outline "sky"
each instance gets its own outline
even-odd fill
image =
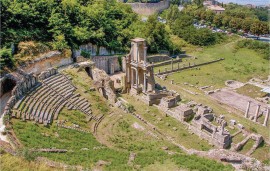
[[[231,2],[244,5],[246,4],[261,5],[266,5],[270,4],[270,0],[218,0],[216,1],[227,3]]]

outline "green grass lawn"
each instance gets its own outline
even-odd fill
[[[249,84],[247,84],[237,89],[237,93],[245,95],[250,97],[255,98],[259,97],[259,98],[263,97],[267,95],[268,94],[261,91],[262,89],[262,88]]]
[[[189,63],[193,64],[194,62],[197,64],[204,62],[210,61],[215,59],[224,58],[225,60],[215,63],[199,67],[198,69],[191,69],[182,71],[169,75],[168,79],[172,79],[176,82],[182,83],[187,82],[191,84],[201,86],[212,85],[218,88],[225,86],[224,82],[227,80],[235,80],[243,82],[247,81],[253,77],[257,77],[262,79],[266,79],[268,74],[268,61],[264,59],[261,55],[252,50],[246,49],[240,49],[237,51],[234,50],[234,45],[237,39],[230,42],[227,42],[205,48],[201,51],[195,51],[189,55],[197,57],[197,59],[192,58],[188,58],[184,59],[180,66],[183,66],[184,63],[186,67]],[[155,68],[155,72],[158,72],[158,70],[164,71],[166,66],[168,71],[171,67],[171,65],[164,66]],[[174,68],[177,68],[177,64],[174,64]]]
[[[242,149],[240,149],[240,153],[245,154],[250,150],[255,143],[255,141],[251,139],[249,139],[245,145],[244,145]]]

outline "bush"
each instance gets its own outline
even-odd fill
[[[262,54],[263,58],[268,60],[269,58],[269,44],[265,42],[261,42],[256,40],[246,39],[244,40],[238,41],[235,47],[236,49],[245,48],[251,49],[254,50],[259,53]]]
[[[255,133],[257,133],[258,132],[256,128],[252,127],[251,126],[250,130]]]
[[[80,55],[84,57],[85,58],[90,58],[91,57],[91,53],[87,51],[83,50],[82,49]]]
[[[35,160],[36,156],[36,154],[28,149],[29,148],[24,148],[23,150],[22,148],[21,154],[23,157],[24,158],[28,161],[32,161]]]
[[[68,49],[69,47],[65,39],[65,37],[62,33],[61,35],[55,36],[54,40],[55,39],[53,43],[52,44],[53,48],[56,50],[61,50],[61,51],[65,49]]]
[[[1,72],[3,67],[7,67],[12,68],[14,65],[14,59],[12,55],[12,50],[5,47],[4,48],[0,50],[0,58]]]
[[[129,104],[126,105],[128,106],[126,106],[129,113],[131,113],[135,111],[135,109],[133,105]]]

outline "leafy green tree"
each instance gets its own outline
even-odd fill
[[[204,6],[203,5],[203,1],[205,0],[193,0],[193,3],[200,7]]]
[[[251,26],[250,30],[253,34],[258,35],[265,34],[269,33],[269,29],[268,31],[269,28],[267,24],[267,23],[259,21],[255,21]]]
[[[164,11],[162,16],[164,16],[164,17],[167,21],[167,22],[170,26],[176,19],[180,17],[180,15],[181,15],[177,5],[171,5],[168,9]]]
[[[231,20],[231,17],[229,16],[225,16],[224,18],[223,16],[222,22],[223,26],[228,27]]]
[[[229,27],[235,31],[236,31],[236,30],[241,28],[242,20],[243,19],[237,18],[232,18],[230,22],[229,23]]]
[[[251,18],[247,18],[243,20],[241,27],[245,32],[248,32],[250,29],[250,27],[254,21],[255,20]]]
[[[215,18],[215,13],[211,10],[207,10],[205,13],[205,20],[209,22],[213,22],[214,16]]]
[[[155,15],[151,16],[150,16],[147,21],[143,32],[144,34],[144,38],[146,38],[148,44],[150,45],[149,52],[158,52],[161,50],[169,50],[169,35],[165,29],[165,25],[157,21],[157,16]]]
[[[68,44],[65,40],[65,36],[62,34],[55,36],[54,40],[52,44],[53,48],[57,50],[63,50],[68,48]]]
[[[213,22],[217,27],[221,27],[222,25],[222,21],[224,16],[222,15],[215,15],[213,21]]]
[[[3,69],[3,68],[7,67],[12,68],[14,65],[14,59],[12,55],[12,50],[5,47],[1,49],[0,52],[0,68],[1,66],[0,70],[2,73]]]

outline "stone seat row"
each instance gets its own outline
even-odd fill
[[[16,110],[12,116],[15,117],[24,119],[29,120],[34,120],[37,122],[46,124],[51,123],[52,119],[56,119],[57,118],[60,111],[64,106],[65,105],[68,98],[72,95],[74,90],[75,90],[73,86],[71,86],[65,77],[61,76],[61,74],[58,74],[53,77],[49,77],[49,78],[45,80],[47,82],[40,87],[33,91],[27,96],[23,98],[17,102],[14,108]],[[65,84],[61,84],[56,87],[52,88],[46,84],[50,82],[54,82],[60,79],[64,80]]]
[[[72,96],[69,100],[67,104],[68,111],[69,110],[79,110],[81,111],[92,118],[94,118],[95,120],[95,118],[92,114],[91,105],[87,99],[83,98],[80,97],[80,94],[76,94]]]
[[[98,120],[99,119],[92,115],[91,105],[87,99],[80,97],[80,94],[74,94],[76,87],[74,87],[72,83],[68,77],[64,75],[60,74],[55,75],[50,77],[42,81],[42,85],[38,87],[19,100],[15,105],[13,109],[12,117],[20,118],[23,120],[33,120],[39,123],[42,123],[46,125],[51,123],[53,119],[57,119],[59,114],[61,110],[65,105],[70,110],[72,109],[79,110],[88,115],[90,119]]]

